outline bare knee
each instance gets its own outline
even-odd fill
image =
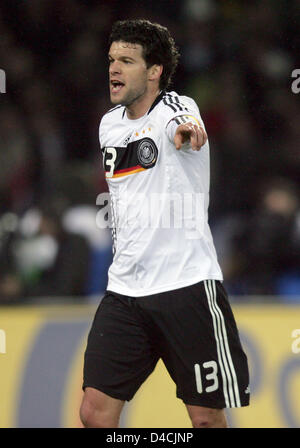
[[[82,423],[85,428],[109,428],[118,427],[118,419],[114,418],[110,413],[102,409],[99,409],[90,402],[86,400],[84,400],[81,406],[80,411],[80,418]]]
[[[80,418],[82,423],[85,428],[114,428],[118,427],[120,414],[123,404],[123,402],[112,398],[94,389],[90,389],[85,392],[80,409]]]
[[[194,409],[189,410],[190,417],[194,428],[227,428],[227,423],[224,411],[221,409],[216,409],[193,406]]]

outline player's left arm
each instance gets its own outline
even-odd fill
[[[206,143],[207,139],[207,134],[204,128],[200,122],[195,116],[191,115],[182,115],[171,120],[170,126],[171,134],[174,136],[173,139],[174,144],[177,150],[180,150],[184,143],[189,142],[191,149],[195,151],[199,151],[204,144]]]
[[[174,143],[177,150],[181,149],[182,145],[189,140],[191,148],[195,151],[199,151],[204,144],[205,144],[207,140],[207,136],[206,132],[199,122],[195,123],[193,120],[183,124],[178,125],[175,134],[174,139]]]

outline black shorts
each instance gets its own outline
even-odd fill
[[[143,297],[134,298],[107,291],[97,310],[89,335],[84,360],[84,378],[83,387],[93,387],[117,399],[129,401],[154,369],[159,359],[162,359],[170,375],[177,386],[177,397],[183,400],[185,404],[196,405],[214,408],[221,408],[245,406],[249,404],[249,375],[247,358],[242,348],[235,320],[225,291],[220,281],[208,280],[184,288]]]

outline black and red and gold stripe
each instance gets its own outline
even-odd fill
[[[139,161],[137,153],[140,145],[144,139],[140,139],[133,142],[128,143],[127,147],[114,147],[116,154],[116,158],[114,162],[114,170],[112,176],[105,176],[111,179],[130,175],[135,174],[139,172],[144,171],[155,166],[156,161],[149,167],[142,166]],[[104,169],[106,173],[110,172],[111,166],[109,162],[111,155],[104,147],[102,151],[104,155]],[[156,144],[153,142],[154,146]]]

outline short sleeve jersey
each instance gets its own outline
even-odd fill
[[[179,95],[175,92],[161,92],[147,113],[141,119],[129,120],[124,106],[117,106],[104,115],[100,124],[99,135],[105,173],[110,195],[111,217],[114,252],[113,261],[109,269],[107,290],[134,297],[145,296],[180,288],[208,279],[223,280],[208,222],[209,190],[209,141],[198,151],[193,151],[187,142],[180,150],[176,150],[173,139],[178,124],[190,119],[197,120],[204,127],[197,105],[191,98]]]

